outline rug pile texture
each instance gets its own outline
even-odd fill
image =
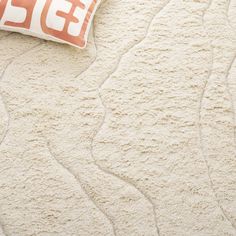
[[[0,236],[7,236],[236,236],[236,9],[236,0],[107,0],[102,2],[95,17],[87,48],[83,50],[14,33],[0,31]]]

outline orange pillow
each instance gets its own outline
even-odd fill
[[[0,0],[0,29],[24,33],[30,35],[65,43],[82,48],[86,46],[88,34],[94,15],[100,1],[101,0]]]

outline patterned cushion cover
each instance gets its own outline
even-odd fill
[[[42,38],[70,44],[82,48],[86,47],[87,38],[90,26],[94,15],[100,0],[0,0],[0,29],[18,32]]]

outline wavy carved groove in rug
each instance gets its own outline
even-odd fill
[[[235,95],[232,89],[229,76],[236,54],[236,32],[230,21],[228,10],[229,1],[221,0],[214,0],[206,13],[205,18],[206,26],[212,41],[213,53],[213,62],[212,71],[206,86],[205,96],[203,97],[202,118],[202,132],[203,148],[208,165],[212,183],[212,187],[216,198],[225,218],[236,231],[236,188],[235,184],[236,172],[236,164],[235,160],[236,156],[235,115],[235,110],[234,103]]]

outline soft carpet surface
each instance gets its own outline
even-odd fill
[[[227,236],[236,235],[236,114],[236,0],[126,0],[103,1],[96,15],[88,46],[85,50],[7,32],[0,33],[0,170],[0,235],[9,236],[155,236]]]

